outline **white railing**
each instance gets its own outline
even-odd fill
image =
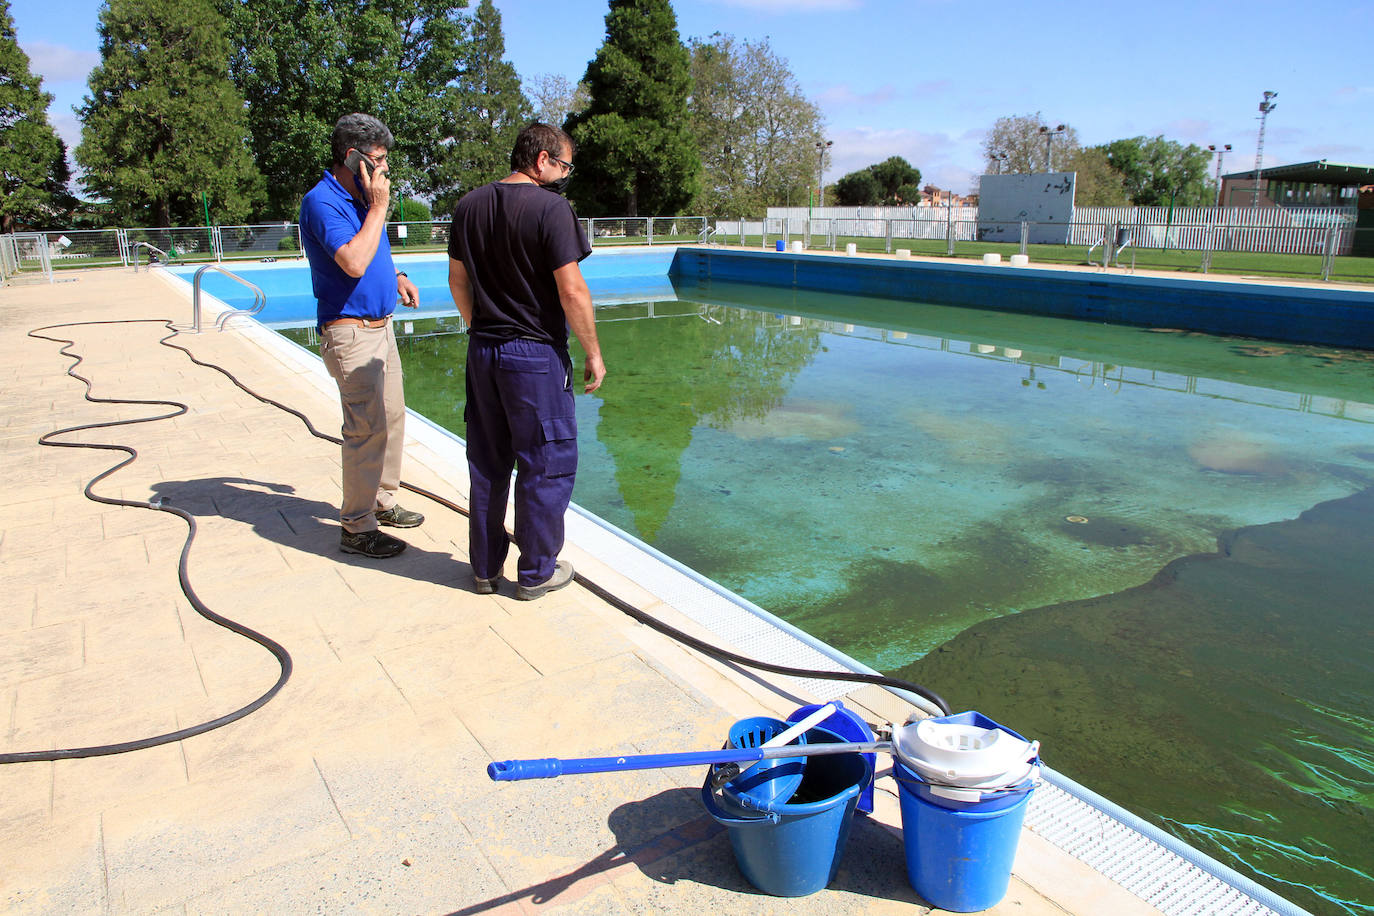
[[[1291,208],[1161,207],[1075,207],[1066,244],[1088,246],[1100,241],[1104,226],[1118,224],[1131,230],[1132,243],[1137,247],[1295,254],[1327,254],[1329,228],[1338,228],[1335,255],[1351,254],[1357,210],[1352,207]],[[809,239],[818,235],[826,238],[825,247],[832,247],[835,235],[866,238],[946,239],[951,225],[955,241],[973,240],[970,227],[978,221],[977,207],[914,207],[828,208],[772,207],[767,212],[768,233],[783,233],[773,227],[788,222]],[[716,227],[723,236],[758,235],[758,230],[740,231],[741,220],[717,220]]]
[[[1075,228],[1069,243],[1087,245],[1100,240],[1100,226],[1116,223],[1127,229],[1135,247],[1295,254],[1325,254],[1331,229],[1336,228],[1336,255],[1350,254],[1353,241],[1357,210],[1352,207],[1313,207],[1309,208],[1157,207],[1076,207],[1074,211]]]

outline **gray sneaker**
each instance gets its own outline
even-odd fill
[[[401,528],[408,528],[417,527],[423,523],[424,517],[421,513],[403,508],[398,505],[393,505],[390,509],[374,511],[374,515],[379,525]]]
[[[474,591],[480,595],[488,595],[496,593],[499,589],[501,578],[500,576],[486,579],[474,576],[473,580]]]
[[[541,597],[547,593],[564,587],[572,581],[574,574],[573,565],[567,560],[558,560],[553,573],[550,578],[539,584],[530,586],[517,585],[515,597],[520,600],[533,600]]]
[[[355,534],[345,531],[341,533],[340,547],[343,552],[362,555],[373,558],[389,558],[401,553],[407,546],[405,542],[381,531],[376,529]]]

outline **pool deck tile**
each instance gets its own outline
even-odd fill
[[[465,519],[426,498],[407,493],[403,502],[428,516],[405,555],[383,563],[342,555],[337,548],[338,449],[158,341],[162,325],[146,323],[67,328],[98,395],[187,401],[191,411],[175,420],[74,433],[62,439],[133,444],[141,459],[95,487],[97,493],[140,501],[159,496],[196,517],[198,533],[189,557],[189,580],[209,607],[282,643],[293,656],[294,674],[274,699],[249,717],[197,737],[120,755],[0,766],[0,910],[16,913],[442,912],[471,914],[590,913],[925,913],[906,880],[894,784],[881,778],[876,815],[858,820],[833,887],[801,900],[760,896],[737,872],[725,831],[700,809],[698,769],[649,770],[503,785],[486,779],[488,761],[533,756],[591,756],[713,747],[736,718],[792,708],[781,687],[702,659],[616,611],[576,585],[532,603],[470,591]],[[8,356],[0,415],[0,471],[26,485],[0,514],[0,752],[92,745],[160,734],[225,714],[255,699],[276,681],[279,669],[267,650],[200,618],[177,587],[176,566],[187,525],[174,516],[88,502],[80,494],[88,479],[124,457],[122,452],[42,448],[36,437],[57,427],[165,412],[164,408],[87,404],[56,343],[25,337],[26,329],[61,322],[187,317],[189,303],[157,275],[107,270],[62,274],[60,283],[0,289],[0,339]],[[1028,831],[1024,832],[1010,893],[994,914],[1153,913],[1138,899]],[[337,432],[340,411],[328,376],[285,364],[257,339],[232,329],[176,338],[200,358],[230,368],[250,386],[304,411],[323,432]],[[409,440],[404,475],[437,495],[464,503],[462,459]],[[601,562],[570,545],[578,570],[675,624],[686,619]]]

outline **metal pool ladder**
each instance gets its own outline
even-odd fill
[[[206,271],[214,270],[230,278],[253,291],[255,298],[253,307],[246,309],[232,309],[221,314],[216,322],[216,329],[222,331],[229,319],[239,316],[251,316],[260,313],[266,305],[267,297],[259,287],[217,264],[207,264],[197,270],[193,278],[193,332],[198,333],[202,330],[201,311],[201,278]]]

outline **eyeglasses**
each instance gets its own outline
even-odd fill
[[[568,174],[572,173],[574,169],[573,163],[565,161],[551,154],[548,155],[550,159],[566,168]]]

